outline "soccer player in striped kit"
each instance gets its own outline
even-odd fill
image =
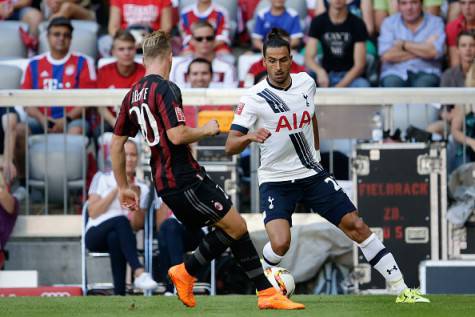
[[[169,269],[169,275],[176,288],[179,299],[188,307],[194,307],[196,303],[193,293],[193,283],[197,272],[229,247],[245,272],[254,283],[258,291],[258,308],[263,309],[303,309],[304,305],[293,302],[275,290],[265,276],[256,250],[249,236],[246,224],[223,189],[210,179],[204,170],[193,157],[189,145],[206,137],[215,135],[220,131],[216,120],[211,120],[202,127],[194,128],[186,126],[182,103],[181,91],[176,85],[168,80],[172,62],[172,52],[169,36],[162,31],[157,31],[145,38],[143,45],[144,63],[146,70],[146,76],[134,85],[124,99],[115,125],[111,148],[112,166],[119,189],[119,196],[122,206],[135,210],[138,208],[138,195],[127,181],[125,169],[124,145],[129,137],[134,137],[140,130],[151,151],[151,161],[152,173],[157,193],[170,208],[181,222],[191,227],[214,226],[215,230],[208,233],[193,254],[184,262]]]
[[[315,81],[306,73],[290,74],[291,57],[289,42],[281,37],[274,30],[269,33],[263,47],[264,64],[268,74],[267,79],[250,88],[237,107],[226,145],[226,151],[229,155],[240,153],[252,142],[259,142],[261,153],[261,162],[258,173],[261,209],[264,213],[264,222],[270,241],[264,246],[263,255],[265,263],[270,266],[277,266],[289,248],[291,236],[290,229],[292,222],[291,216],[298,202],[303,202],[307,208],[317,212],[340,229],[350,238],[357,243],[368,262],[381,273],[388,283],[398,294],[396,303],[430,302],[417,290],[408,288],[393,256],[359,216],[356,208],[331,175],[320,164],[318,125],[313,101],[316,89]]]

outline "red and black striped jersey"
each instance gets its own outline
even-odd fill
[[[166,130],[185,124],[185,117],[183,109],[181,91],[174,83],[167,80],[158,75],[148,75],[133,85],[123,100],[114,129],[115,135],[134,137],[140,131],[151,150],[151,159],[150,163],[155,184],[158,193],[172,189],[179,189],[189,184],[196,176],[200,172],[201,168],[192,155],[189,145],[174,145],[169,139]]]

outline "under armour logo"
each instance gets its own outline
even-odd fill
[[[392,272],[393,271],[397,271],[398,269],[396,265],[394,265],[393,268],[385,270],[387,271],[390,276]]]
[[[308,99],[308,95],[304,94],[302,94],[302,95],[306,102],[306,106],[309,107],[310,105]]]
[[[269,209],[273,209],[274,207],[273,202],[275,199],[270,196],[268,198],[269,205]]]

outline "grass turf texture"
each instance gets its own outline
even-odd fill
[[[366,317],[375,316],[391,317],[402,316],[449,316],[453,317],[464,316],[475,316],[475,296],[464,296],[444,295],[430,296],[432,304],[394,304],[395,296],[327,296],[305,295],[291,297],[307,306],[304,311],[272,311],[268,310],[258,311],[256,296],[197,296],[197,307],[191,309],[184,306],[174,297],[155,296],[151,297],[134,296],[124,297],[107,297],[99,296],[64,298],[44,298],[34,297],[0,298],[0,315],[5,317],[24,316],[32,317],[39,316],[63,316],[67,317],[82,316],[108,316],[112,317],[159,316],[173,317],[188,316],[217,316],[221,317],[234,316],[252,317],[257,316],[310,316],[314,317],[335,316],[362,316]]]

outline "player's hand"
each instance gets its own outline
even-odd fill
[[[260,128],[255,131],[250,133],[248,133],[248,137],[252,142],[263,143],[271,136],[271,132],[268,130],[264,128]]]
[[[211,136],[213,136],[219,134],[220,131],[218,122],[214,119],[213,119],[209,121],[202,127],[205,129],[206,133],[206,135]]]
[[[327,73],[325,70],[321,70],[316,73],[317,77],[317,82],[319,87],[325,88],[329,87],[330,81],[329,83],[329,78]]]
[[[135,191],[132,187],[128,187],[124,189],[119,189],[119,199],[120,205],[124,208],[126,208],[134,212],[139,210],[139,197],[136,190]]]

